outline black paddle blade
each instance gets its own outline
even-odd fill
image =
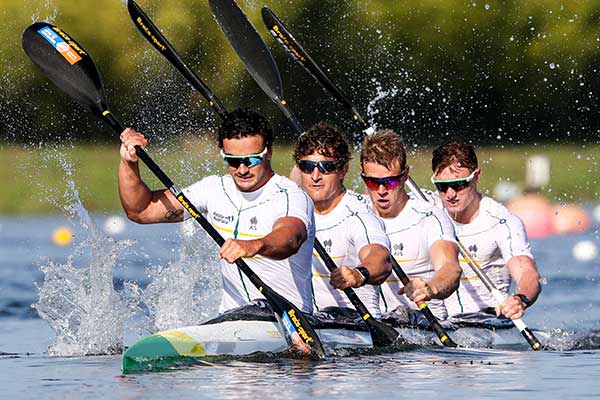
[[[217,22],[221,29],[249,72],[265,93],[272,99],[279,101],[283,101],[283,94],[281,78],[277,67],[270,51],[254,27],[234,0],[209,0],[210,7]],[[256,34],[248,34],[253,31]]]
[[[92,58],[82,46],[63,30],[51,24],[44,22],[36,22],[28,27],[23,33],[22,42],[24,51],[32,61],[43,73],[49,79],[59,88],[81,105],[101,117],[108,109],[108,103],[105,97],[102,79]]]

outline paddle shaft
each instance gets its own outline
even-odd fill
[[[372,337],[373,344],[376,346],[388,346],[394,343],[399,335],[397,331],[396,331],[388,325],[381,322],[372,317],[367,308],[352,288],[345,288],[343,291],[367,325]],[[338,268],[336,264],[328,254],[316,237],[315,239],[314,247],[329,271],[332,272]]]
[[[171,44],[139,6],[132,0],[128,0],[128,10],[132,20],[145,39],[156,49],[186,78],[188,82],[206,98],[213,109],[221,118],[225,117],[227,112],[223,104],[212,91],[183,61]]]

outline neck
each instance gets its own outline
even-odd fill
[[[472,222],[477,216],[479,212],[481,199],[482,199],[482,195],[477,191],[475,197],[470,203],[463,211],[451,215],[452,219],[459,223],[464,224],[468,224]]]
[[[330,198],[326,200],[320,201],[314,203],[315,212],[321,215],[325,215],[331,212],[339,203],[342,199],[345,193],[345,188],[341,188],[335,195]]]

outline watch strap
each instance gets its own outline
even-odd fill
[[[365,285],[366,285],[370,278],[370,274],[366,267],[362,266],[360,266],[355,269],[364,277],[364,279],[360,286],[361,287]]]

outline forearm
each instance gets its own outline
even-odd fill
[[[460,268],[451,264],[439,269],[427,283],[432,293],[430,298],[439,299],[445,299],[458,289],[461,272]]]
[[[523,274],[521,278],[516,287],[515,294],[523,294],[530,300],[529,307],[536,301],[540,294],[542,289],[539,280],[539,276],[536,271],[534,272],[529,271]]]
[[[256,254],[266,257],[278,260],[287,258],[297,253],[303,243],[306,239],[306,231],[303,223],[299,219],[288,217],[283,221],[277,221],[272,232],[260,239],[253,240],[257,248]]]
[[[386,247],[378,244],[373,244],[363,247],[359,253],[359,258],[361,261],[361,265],[369,271],[370,277],[367,284],[378,285],[382,284],[391,272],[391,265],[389,261],[389,253]]]

